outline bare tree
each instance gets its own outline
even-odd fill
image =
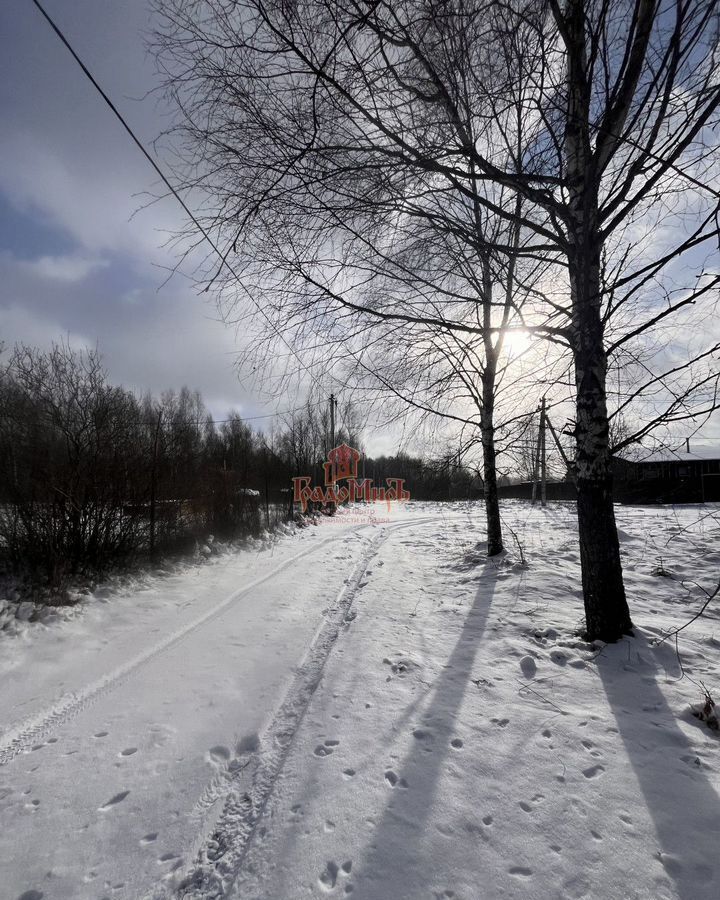
[[[239,263],[258,294],[265,334],[292,333],[294,345],[322,349],[325,363],[330,345],[344,344],[340,356],[352,356],[350,370],[359,382],[399,397],[408,397],[387,370],[359,360],[368,348],[385,345],[397,335],[401,344],[419,340],[434,347],[438,358],[455,369],[454,378],[469,389],[468,376],[479,381],[470,391],[482,447],[489,555],[497,554],[503,547],[497,492],[495,406],[498,379],[508,373],[501,354],[507,328],[525,326],[521,310],[531,288],[517,276],[524,260],[537,279],[537,248],[521,241],[521,198],[515,193],[473,173],[469,190],[459,191],[434,169],[410,164],[378,147],[371,123],[365,146],[351,147],[348,131],[369,123],[355,122],[352,108],[334,109],[335,97],[314,95],[305,117],[298,118],[282,133],[288,103],[305,105],[302,87],[293,95],[292,52],[266,71],[253,41],[251,19],[272,29],[271,19],[276,13],[286,26],[295,27],[294,13],[258,5],[209,6],[207,18],[181,3],[161,4],[169,24],[160,46],[174,54],[179,48],[175,41],[194,27],[205,33],[207,50],[231,39],[238,55],[210,61],[200,77],[210,94],[217,78],[227,90],[216,102],[201,89],[192,101],[176,71],[171,82],[175,100],[186,110],[189,141],[201,143],[204,163],[219,154],[243,155],[237,182],[250,189],[245,200],[230,199],[229,168],[218,180],[204,170],[199,182],[221,206],[208,220],[208,226],[232,235],[232,258],[237,264],[237,240],[252,246]],[[399,64],[417,85],[409,122],[428,159],[442,150],[433,105],[424,99],[414,62]],[[467,121],[450,123],[459,142],[480,132],[484,123],[473,115],[462,72],[448,56],[447,74],[468,111]],[[243,132],[255,148],[254,155],[239,150],[237,129],[229,123],[231,91],[242,104]],[[203,102],[218,110],[216,125],[202,139],[192,121],[209,114]],[[320,117],[327,128],[319,137],[323,147],[339,142],[329,153],[305,152]],[[384,89],[400,100],[407,87],[391,83],[401,72],[393,69]],[[221,266],[211,279],[228,285],[228,273]],[[326,8],[322,18],[333,27],[333,10]],[[447,352],[453,344],[459,355],[455,364]],[[442,29],[436,29],[435,39],[442,44]],[[427,403],[409,404],[430,412]],[[379,156],[368,166],[368,154]],[[233,293],[234,269],[228,286]],[[450,417],[462,422],[462,413]]]
[[[302,340],[342,326],[342,311],[487,338],[503,326],[451,314],[454,298],[420,293],[383,292],[381,305],[366,298],[366,289],[399,269],[391,237],[408,222],[432,222],[477,252],[479,278],[485,277],[482,259],[551,259],[558,268],[525,326],[531,333],[568,344],[573,360],[576,401],[574,428],[583,586],[587,637],[614,640],[630,629],[613,508],[607,381],[608,359],[681,316],[691,303],[715,303],[718,278],[700,258],[699,277],[675,293],[667,287],[689,253],[694,261],[718,234],[713,128],[720,98],[717,76],[717,4],[710,0],[610,2],[606,0],[552,0],[525,4],[308,0],[294,3],[157,0],[164,22],[157,42],[169,89],[183,117],[176,132],[187,185],[204,195],[205,223],[232,260],[231,280],[221,265],[214,276],[228,284],[238,276],[253,287],[252,302],[272,327]],[[672,216],[673,226],[662,244],[652,240],[658,221]],[[506,228],[477,230],[477,214],[504,223]]]
[[[78,352],[61,343],[46,353],[23,345],[15,348],[3,376],[5,401],[0,432],[4,502],[0,523],[5,551],[16,569],[29,565],[36,575],[44,575],[52,586],[62,586],[68,577],[103,569],[120,558],[125,558],[137,547],[138,522],[123,515],[123,503],[137,495],[141,445],[137,403],[131,394],[108,384],[99,354],[95,351]]]

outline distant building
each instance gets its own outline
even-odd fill
[[[692,446],[688,449],[655,452],[633,459],[617,455],[613,460],[613,496],[615,501],[626,503],[683,503],[720,502],[720,440],[715,447]],[[547,481],[547,499],[552,500],[573,500],[578,497],[572,472],[568,471],[563,481]],[[499,485],[499,496],[506,498],[531,499],[533,482],[510,483]]]
[[[614,493],[617,500],[628,502],[720,502],[720,445],[712,448],[697,446],[686,447],[681,450],[665,450],[648,454],[633,460],[617,456],[613,464],[615,487]]]

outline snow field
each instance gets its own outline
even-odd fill
[[[666,628],[680,625],[698,605],[698,591],[689,596],[678,581],[681,575],[711,582],[720,569],[717,519],[694,525],[702,510],[618,509],[628,590],[638,635],[615,646],[589,646],[573,634],[581,615],[578,552],[572,507],[559,505],[535,510],[508,503],[503,513],[521,542],[528,566],[519,565],[517,551],[498,561],[484,561],[477,543],[481,519],[478,513],[389,535],[367,572],[367,583],[355,599],[356,616],[338,640],[230,896],[251,900],[351,897],[355,900],[493,900],[497,898],[675,898],[709,900],[720,895],[716,858],[720,826],[720,758],[718,737],[690,715],[689,704],[700,699],[697,679],[718,685],[720,632],[716,615],[684,631],[680,646],[687,676],[683,680],[672,645],[651,643]],[[660,550],[675,578],[652,575]]]
[[[703,699],[701,683],[720,694],[720,632],[715,608],[679,634],[678,645],[657,638],[691,618],[720,574],[720,508],[617,508],[624,567],[636,636],[613,646],[587,645],[575,635],[582,616],[577,535],[572,506],[554,503],[546,509],[510,501],[503,506],[509,552],[495,561],[484,558],[481,505],[411,503],[392,510],[392,524],[363,524],[351,513],[257,551],[213,558],[205,565],[112,592],[65,621],[31,627],[1,644],[0,849],[2,898],[187,898],[407,900],[492,900],[496,897],[703,900],[720,896],[716,859],[720,827],[720,744],[717,735],[691,715],[690,705]]]

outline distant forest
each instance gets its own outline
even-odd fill
[[[159,398],[147,394],[139,397],[127,389],[110,384],[98,351],[78,351],[60,343],[48,351],[18,345],[0,372],[0,568],[57,589],[79,577],[93,577],[134,560],[186,552],[211,535],[226,540],[259,533],[299,514],[292,504],[291,477],[312,474],[314,483],[321,482],[324,462],[331,447],[326,405],[314,404],[278,420],[270,434],[255,430],[236,412],[215,423],[198,392],[183,388],[164,392]],[[481,496],[481,486],[473,472],[459,466],[454,458],[428,460],[402,455],[362,459],[360,473],[380,484],[388,477],[403,478],[414,499],[453,499]],[[334,440],[362,448],[359,429],[339,428]]]

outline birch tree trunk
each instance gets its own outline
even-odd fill
[[[574,364],[576,385],[576,431],[577,505],[583,591],[587,638],[615,641],[632,628],[624,587],[612,495],[612,476],[609,446],[609,426],[606,402],[606,370],[607,366],[599,301],[599,247],[591,251],[595,259],[589,260],[584,252],[579,252],[571,265],[571,287],[575,324]]]
[[[502,529],[499,506],[497,478],[494,418],[496,363],[493,352],[486,359],[486,366],[482,376],[483,396],[483,404],[481,416],[481,438],[483,450],[483,472],[484,498],[487,526],[487,556],[495,556],[503,551]]]
[[[568,52],[568,108],[565,140],[568,192],[568,256],[572,314],[572,343],[576,389],[576,455],[579,538],[587,639],[616,640],[632,628],[624,587],[612,495],[612,477],[609,444],[609,424],[606,399],[607,360],[601,311],[600,257],[603,243],[599,227],[598,177],[590,139],[590,88],[585,42],[585,5],[583,0],[569,0],[567,6],[565,39]]]

